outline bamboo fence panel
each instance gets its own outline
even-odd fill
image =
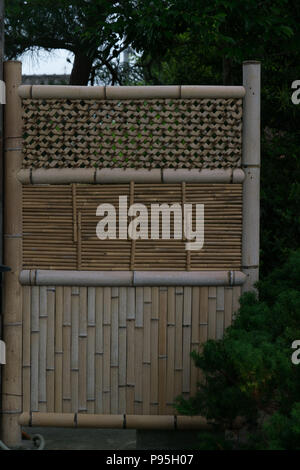
[[[24,228],[23,251],[23,269],[106,270],[175,270],[179,271],[218,270],[241,270],[242,228],[242,184],[136,184],[132,182],[128,184],[103,185],[81,184],[59,185],[29,185],[23,187],[23,224]],[[148,232],[149,238],[151,233],[151,204],[172,204],[193,203],[193,230],[196,222],[196,203],[204,204],[204,221],[205,235],[203,248],[198,251],[185,251],[184,232],[181,240],[174,239],[174,223],[180,222],[172,214],[170,218],[171,224],[170,239],[162,239],[162,216],[159,220],[159,240],[134,240],[118,238],[114,239],[99,240],[96,235],[96,226],[99,219],[96,215],[96,209],[100,203],[113,204],[116,209],[117,219],[117,236],[119,233],[119,196],[126,196],[129,203],[141,203],[145,205],[149,214]],[[128,224],[132,218],[126,217]]]
[[[200,350],[206,339],[220,337],[224,330],[225,320],[228,325],[237,307],[241,287],[180,287],[101,287],[23,286],[23,318],[28,328],[23,330],[23,344],[24,350],[23,363],[24,391],[23,399],[24,411],[98,413],[102,414],[175,415],[174,403],[175,397],[182,394],[186,397],[194,394],[201,376],[190,357],[191,350]],[[223,320],[218,330],[218,314]]]

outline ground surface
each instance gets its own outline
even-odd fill
[[[45,441],[45,450],[145,450],[149,449],[166,450],[181,449],[179,450],[197,449],[197,431],[142,431],[128,430],[106,429],[82,429],[60,428],[30,427],[24,427],[23,431],[31,436],[38,434],[42,435]],[[32,448],[32,441],[22,441],[27,448]]]
[[[45,450],[127,450],[136,449],[136,430],[94,429],[79,429],[57,428],[52,428],[24,427],[23,430],[31,436],[35,434],[41,434],[45,440]]]

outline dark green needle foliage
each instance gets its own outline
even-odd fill
[[[294,340],[300,340],[300,250],[291,255],[282,267],[276,269],[258,284],[259,301],[254,293],[245,293],[240,300],[240,307],[233,325],[227,329],[222,340],[215,341],[211,340],[206,343],[201,354],[192,353],[196,366],[202,369],[204,378],[203,383],[199,385],[197,394],[188,401],[178,397],[177,408],[182,414],[201,414],[214,424],[217,432],[204,437],[207,445],[217,448],[237,447],[267,449],[300,449],[300,365],[292,364],[291,357],[294,351],[291,347]],[[244,439],[238,443],[234,429],[236,420],[241,420],[243,424]],[[220,439],[220,432],[227,431]]]

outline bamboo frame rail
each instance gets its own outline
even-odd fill
[[[245,273],[238,271],[135,271],[87,271],[41,270],[23,270],[20,274],[20,284],[25,285],[40,286],[45,285],[100,286],[174,286],[178,285],[183,286],[199,286],[203,285],[224,286],[242,285],[246,278]]]
[[[66,184],[71,183],[96,184],[117,184],[128,183],[132,181],[136,183],[164,183],[168,184],[184,182],[191,183],[228,183],[239,184],[243,182],[245,177],[245,172],[241,169],[205,169],[201,170],[175,169],[154,169],[150,170],[142,169],[120,169],[116,168],[112,169],[79,169],[56,168],[52,169],[23,169],[19,171],[17,177],[20,182],[25,185],[34,184]]]
[[[4,116],[5,130],[4,136],[5,146],[4,160],[5,164],[4,233],[4,263],[11,267],[11,272],[5,273],[4,278],[3,333],[3,338],[6,345],[7,363],[3,366],[2,387],[2,438],[8,446],[16,445],[21,439],[20,427],[18,423],[18,416],[22,410],[22,288],[19,282],[19,273],[22,268],[22,186],[15,176],[22,166],[22,119],[21,100],[18,96],[17,91],[21,81],[21,62],[15,62],[9,61],[4,64],[4,76],[6,84],[6,91],[7,97]]]
[[[243,186],[243,219],[242,242],[242,266],[243,270],[247,275],[247,279],[243,287],[243,291],[250,291],[259,277],[259,243],[260,221],[260,70],[261,72],[260,62],[254,61],[246,61],[243,65],[243,81],[246,91],[244,102],[242,151],[242,165],[245,170],[246,177]]]
[[[111,99],[151,99],[156,98],[181,99],[192,98],[190,99],[201,98],[241,98],[245,96],[245,88],[242,86],[198,86],[194,85],[170,86],[101,86],[93,87],[71,86],[49,85],[23,85],[19,87],[19,96],[23,99],[54,99],[58,98],[71,99],[92,99],[96,100]]]
[[[127,429],[138,429],[142,430],[151,429],[177,430],[188,429],[193,429],[212,430],[212,425],[208,423],[206,419],[200,416],[157,415],[132,415],[128,414],[112,415],[69,413],[52,413],[30,412],[25,412],[20,416],[19,423],[23,426],[35,426],[83,428],[104,428]]]

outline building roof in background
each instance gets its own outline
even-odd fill
[[[56,75],[57,74],[49,75],[45,74],[39,75],[34,75],[36,74],[32,75],[23,75],[22,78],[22,84],[27,85],[68,85],[69,83],[70,75],[66,74]]]

